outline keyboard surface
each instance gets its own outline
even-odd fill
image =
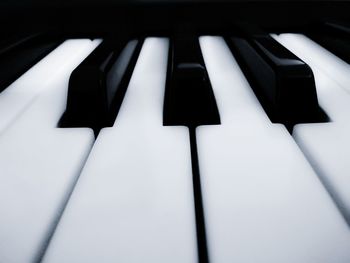
[[[306,31],[301,33],[255,31],[232,24],[232,30],[209,35],[195,27],[178,27],[175,34],[115,33],[96,38],[67,37],[38,61],[28,60],[30,67],[4,88],[0,96],[0,262],[123,262],[254,263],[294,262],[309,263],[350,262],[350,134],[350,66],[340,52],[336,54]],[[10,39],[2,41],[4,53],[9,56],[23,44],[16,44]],[[348,42],[348,32],[335,33],[340,47]]]

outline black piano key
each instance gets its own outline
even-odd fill
[[[311,31],[307,33],[307,36],[340,58],[350,64],[350,28],[344,25],[332,23],[326,23],[315,28]]]
[[[310,67],[268,35],[260,32],[252,35],[250,31],[245,37],[233,37],[227,38],[227,42],[230,47],[261,104],[272,122],[281,123],[285,125],[290,131],[296,123],[321,122],[328,120],[325,114],[319,106],[313,74]]]
[[[29,69],[36,63],[58,46],[62,41],[61,39],[52,37],[46,35],[38,34],[29,35],[15,36],[2,40],[0,44],[0,92],[2,91],[14,81],[18,78]]]
[[[220,124],[220,117],[213,92],[201,53],[198,38],[190,35],[173,37],[171,43],[169,53],[167,77],[166,88],[164,102],[164,106],[163,125],[181,125],[191,127],[202,125]]]
[[[60,127],[89,127],[93,129],[96,136],[101,128],[113,126],[114,121],[117,115],[124,96],[141,48],[143,40],[129,40],[125,38],[119,39],[108,39],[104,41],[72,72],[69,82],[66,110],[60,121]]]

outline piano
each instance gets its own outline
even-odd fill
[[[350,1],[264,1],[194,1],[116,1],[112,0],[90,1],[4,1],[0,3],[1,34],[0,41],[0,263],[77,263],[81,262],[156,263],[349,263],[350,257]]]

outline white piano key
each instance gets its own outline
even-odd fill
[[[221,126],[202,126],[197,129],[197,139],[202,191],[210,262],[260,262],[310,263],[333,262],[350,262],[350,232],[346,223],[294,141],[282,125],[271,123],[264,115],[258,102],[223,39],[215,37],[202,37],[200,41],[204,58],[221,116]]]
[[[90,41],[88,46],[82,42],[84,51],[75,56],[70,62],[65,64],[66,68],[62,69],[43,87],[46,91],[35,100],[18,119],[4,131],[0,137],[0,244],[0,262],[36,262],[40,257],[60,215],[94,141],[93,132],[89,129],[64,129],[56,128],[59,120],[65,109],[66,97],[70,73],[78,63],[82,61],[98,44],[100,40]]]
[[[14,82],[2,92],[0,94],[0,133],[18,117],[21,113],[34,99],[37,96],[43,91],[50,88],[49,81],[56,78],[64,72],[73,68],[77,63],[81,62],[81,58],[91,46],[91,41],[87,39],[77,39],[75,40],[67,40],[40,61]]]
[[[326,73],[343,88],[348,92],[350,92],[350,65],[323,47],[307,37],[301,34],[282,34],[281,37],[282,39],[291,37],[295,40],[292,45],[299,49],[301,48],[303,53],[307,53],[309,55],[305,57],[305,62],[312,67],[316,66],[323,70]],[[277,35],[271,35],[276,39]]]
[[[185,262],[192,263],[197,261],[195,223],[192,187],[191,161],[188,130],[184,127],[162,127],[163,99],[167,66],[168,40],[159,38],[150,38],[145,41],[114,127],[102,129],[95,144],[46,253],[43,262],[117,262],[121,263],[146,262]]]
[[[279,41],[302,59],[308,62],[312,69],[315,77],[318,96],[320,106],[324,109],[331,119],[331,122],[319,124],[301,124],[296,126],[293,131],[293,136],[302,150],[306,155],[323,182],[337,203],[340,209],[350,224],[350,192],[348,186],[350,182],[350,164],[347,157],[350,156],[350,94],[342,89],[328,74],[321,65],[317,65],[318,59],[322,54],[318,54],[319,49],[309,53],[309,49],[304,49],[304,45],[309,45],[312,41],[299,35],[291,34],[284,34],[275,38]],[[328,67],[337,67],[333,64],[328,64]]]

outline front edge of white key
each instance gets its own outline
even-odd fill
[[[185,127],[163,127],[162,120],[163,100],[167,65],[168,39],[150,38],[145,41],[114,127],[102,130],[93,149],[43,261],[47,263],[62,262],[109,262],[128,263],[139,262],[152,263],[175,262],[193,263],[197,261],[195,225],[192,185],[191,160],[188,131]]]

